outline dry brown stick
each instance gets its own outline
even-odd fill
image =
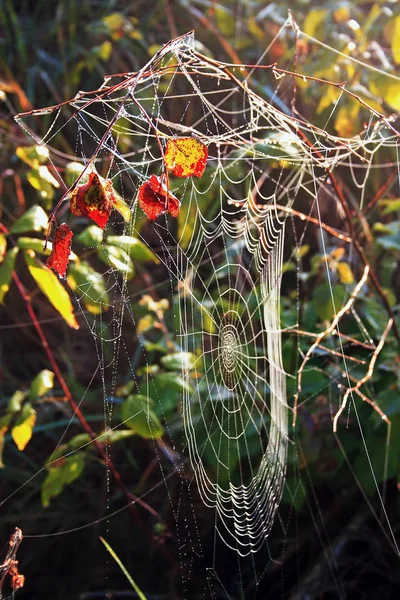
[[[356,298],[362,287],[367,282],[369,271],[369,266],[365,266],[364,272],[362,277],[355,287],[348,300],[346,303],[336,315],[327,328],[317,336],[313,344],[309,348],[303,359],[298,371],[298,386],[297,391],[294,396],[293,419],[293,426],[295,425],[296,419],[298,399],[302,389],[302,374],[307,363],[310,359],[315,349],[317,348],[324,337],[336,330],[340,320],[345,313],[349,310],[354,303]]]
[[[368,350],[375,351],[375,346],[366,343],[351,337],[338,331],[333,330],[331,335],[337,335],[341,338],[353,344],[358,345]],[[285,329],[285,332],[297,333],[305,336],[317,338],[319,334],[312,332],[308,332],[295,328]]]
[[[333,430],[336,434],[338,419],[343,412],[346,406],[349,395],[353,392],[358,394],[365,402],[369,403],[387,424],[390,425],[390,422],[388,418],[374,401],[371,400],[360,391],[361,386],[367,382],[372,377],[378,356],[382,349],[386,338],[393,324],[393,319],[389,319],[388,323],[372,356],[370,361],[366,375],[364,377],[357,381],[356,385],[352,387],[348,387],[343,397],[341,405],[333,419]],[[341,383],[338,387],[343,387]]]

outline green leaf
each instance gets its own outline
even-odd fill
[[[96,247],[102,244],[104,231],[96,225],[90,225],[79,234],[76,238],[80,243],[88,247]]]
[[[315,289],[312,302],[315,310],[319,317],[324,321],[331,321],[335,315],[340,309],[342,307],[344,296],[344,290],[342,286],[336,285],[331,286],[327,283],[320,285]]]
[[[27,251],[24,256],[28,269],[39,288],[47,297],[54,307],[66,321],[69,326],[75,329],[80,328],[74,315],[72,303],[67,291],[63,286],[58,277],[51,270],[36,259],[33,252]]]
[[[34,168],[38,167],[40,164],[44,164],[49,158],[49,152],[46,146],[40,145],[30,145],[32,146],[23,147],[21,146],[17,147],[15,152],[18,157],[24,162],[30,166]]]
[[[52,243],[48,240],[45,249],[45,240],[37,238],[23,237],[23,236],[18,238],[17,243],[17,248],[25,250],[32,250],[36,253],[41,254],[48,256],[52,250]],[[69,260],[73,261],[77,261],[78,259],[77,255],[73,252],[70,252]]]
[[[40,372],[33,380],[30,387],[29,394],[29,399],[32,400],[43,397],[49,390],[53,388],[54,384],[54,374],[52,371],[45,369]]]
[[[78,452],[71,456],[66,459],[66,463],[63,468],[64,472],[64,484],[66,485],[71,483],[77,479],[82,473],[84,468],[85,462],[85,457],[83,453]]]
[[[56,465],[51,467],[42,486],[41,495],[42,506],[46,509],[49,505],[51,499],[57,497],[63,490],[64,486],[69,484],[76,480],[83,472],[85,464],[85,455],[81,452],[75,452],[72,456],[65,458],[60,458]]]
[[[153,385],[156,395],[157,393],[157,404],[155,411],[159,414],[166,415],[168,412],[173,411],[177,408],[179,400],[184,393],[191,395],[193,390],[186,380],[182,377],[180,373],[172,372],[157,373],[151,383],[150,381],[150,388],[143,388],[151,394],[153,393]]]
[[[144,438],[160,438],[163,434],[163,428],[157,416],[150,407],[152,400],[146,396],[140,395],[131,395],[124,402],[121,409],[121,415],[122,419],[127,426],[140,436]]]
[[[18,252],[18,248],[13,248],[6,253],[3,263],[0,267],[0,304],[3,304],[5,295],[8,292],[14,269],[16,258]]]
[[[23,407],[20,414],[17,419],[16,423],[12,429],[11,434],[14,441],[20,451],[24,450],[26,446],[30,440],[32,436],[33,430],[36,420],[36,412],[30,403],[26,403]]]
[[[160,262],[158,258],[154,253],[147,245],[137,238],[125,235],[117,236],[112,235],[107,237],[107,244],[109,244],[123,249],[132,258],[138,261],[152,261],[157,264]]]
[[[4,441],[5,435],[8,429],[10,422],[12,418],[12,414],[7,414],[1,417],[0,418],[0,468],[3,468],[4,466],[2,459],[4,447]]]
[[[127,253],[121,248],[115,246],[109,245],[105,245],[98,248],[98,254],[99,258],[109,266],[110,264],[116,269],[122,273],[126,275],[127,279],[133,278],[134,272],[134,267],[131,259]]]
[[[69,451],[72,450],[76,450],[87,444],[89,444],[92,438],[91,437],[88,433],[82,433],[76,435],[68,441],[68,445],[67,443],[66,446]]]
[[[27,174],[27,178],[29,182],[33,188],[39,191],[42,198],[51,200],[54,194],[54,188],[58,188],[60,184],[53,176],[48,169],[47,166],[39,166],[38,168],[34,168],[30,170]]]
[[[30,231],[34,231],[38,232],[47,230],[48,224],[48,218],[44,210],[38,205],[34,205],[29,209],[27,210],[21,218],[16,221],[10,229],[10,232],[14,234],[19,233]]]
[[[47,246],[45,250],[45,240],[37,238],[19,237],[17,241],[17,246],[19,249],[28,250],[30,249],[37,253],[48,255],[51,253],[52,247],[52,243],[47,241]]]
[[[47,508],[49,506],[51,498],[56,497],[62,492],[64,486],[63,473],[61,468],[51,468],[48,473],[46,477],[42,486],[41,495],[41,500],[43,508]]]
[[[399,453],[393,448],[388,449],[386,443],[386,437],[375,437],[366,440],[366,446],[369,450],[369,457],[366,456],[363,447],[360,455],[355,459],[354,466],[354,470],[361,487],[367,494],[373,496],[376,492],[376,483],[379,484],[388,479],[396,475],[399,462]],[[385,465],[387,459],[387,473],[385,473]],[[370,460],[373,465],[371,470]]]
[[[170,370],[183,370],[187,371],[192,367],[195,361],[195,357],[192,353],[182,352],[167,355],[161,358],[161,362],[164,367]]]
[[[125,222],[129,223],[130,221],[131,216],[131,212],[130,208],[126,203],[122,197],[114,190],[114,197],[113,206],[121,215],[125,221]]]
[[[185,391],[189,393],[193,393],[193,389],[178,373],[172,372],[167,372],[158,374],[155,379],[155,384],[156,388],[168,388],[175,391],[180,392]],[[163,358],[168,358],[167,356]]]
[[[145,596],[139,587],[135,582],[119,558],[114,551],[106,541],[104,538],[100,537],[100,539],[108,551],[114,559],[126,577],[132,587],[136,593],[137,597],[141,600],[146,600]]]
[[[22,403],[26,396],[26,392],[19,390],[17,390],[12,396],[9,401],[7,407],[7,413],[14,414],[20,411],[22,406]]]
[[[105,441],[109,444],[117,443],[135,435],[135,431],[131,429],[124,430],[118,429],[116,430],[110,430],[105,432],[99,436],[99,441],[104,443]]]
[[[215,18],[218,30],[226,37],[231,37],[235,34],[236,26],[236,20],[231,11],[227,8],[221,5],[215,5],[214,10]]]
[[[84,169],[85,165],[81,163],[75,162],[71,162],[66,165],[65,174],[64,176],[66,185],[67,185],[69,189],[78,178]],[[82,184],[87,182],[87,177],[83,176],[81,180]]]
[[[379,206],[380,205],[386,206],[385,207],[383,211],[383,214],[388,214],[399,211],[400,209],[400,198],[395,198],[397,199],[383,199],[378,202]]]
[[[70,265],[67,278],[68,283],[77,296],[82,300],[87,310],[93,314],[101,314],[103,311],[108,310],[110,302],[108,292],[106,291],[105,282],[101,274],[97,273],[87,262],[83,261],[82,262]]]

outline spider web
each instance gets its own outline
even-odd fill
[[[108,77],[99,91],[80,93],[67,105],[32,112],[20,122],[26,129],[32,117],[45,117],[49,129],[38,141],[49,146],[54,166],[61,164],[61,156],[51,152],[59,134],[69,128],[76,141],[75,160],[111,179],[131,207],[131,221],[125,225],[115,216],[105,231],[137,237],[156,253],[158,262],[151,282],[142,272],[143,288],[132,290],[128,265],[112,263],[104,274],[108,299],[98,297],[98,315],[88,313],[83,305],[92,285],[89,280],[74,291],[94,340],[104,389],[104,427],[114,430],[127,424],[115,422],[114,409],[118,403],[120,370],[128,368],[132,391],[142,399],[141,411],[148,416],[149,431],[154,427],[145,397],[153,398],[165,430],[162,440],[154,432],[152,442],[174,517],[177,545],[185,549],[180,553],[183,595],[189,593],[192,563],[199,557],[207,563],[199,524],[197,494],[212,516],[213,553],[206,591],[215,598],[225,586],[217,573],[220,541],[237,553],[240,574],[242,561],[250,556],[256,589],[265,572],[265,559],[260,570],[256,555],[262,547],[273,562],[268,537],[275,523],[286,536],[286,526],[279,514],[285,484],[293,507],[304,486],[300,475],[302,456],[288,457],[290,447],[296,446],[299,423],[292,424],[318,396],[330,397],[325,410],[337,431],[340,417],[351,406],[357,418],[356,395],[390,423],[363,386],[368,383],[393,322],[389,315],[377,343],[357,309],[357,302],[374,288],[368,263],[364,263],[353,238],[343,227],[345,207],[364,209],[366,182],[377,156],[380,169],[383,151],[394,161],[398,135],[393,124],[362,103],[366,126],[358,136],[348,139],[338,137],[328,126],[321,130],[284,105],[298,76],[271,66],[268,71],[275,78],[276,90],[269,103],[258,94],[260,65],[228,65],[199,54],[192,33],[167,43],[139,73]],[[137,190],[151,175],[164,173],[163,152],[167,139],[191,135],[208,146],[209,157],[204,178],[169,179],[169,187],[182,204],[177,222],[164,215],[150,225],[136,204]],[[302,250],[315,226],[332,310],[322,327],[301,313]],[[154,354],[162,351],[165,366],[170,358],[180,371],[179,411],[171,411],[165,402],[163,380],[154,366]],[[339,244],[357,276],[337,294],[332,253]],[[147,337],[142,316],[135,313],[134,302],[139,298],[164,338],[158,344]],[[321,542],[338,597],[345,597],[333,552],[326,540]],[[292,320],[286,323],[290,310],[282,314],[281,287],[292,288]],[[347,205],[334,173],[351,172]],[[318,373],[321,382],[317,394],[308,392],[307,384]],[[289,457],[297,476],[285,482]],[[382,526],[397,550],[389,521]],[[334,226],[328,225],[327,210],[335,213]],[[325,534],[323,524],[315,525],[321,541]],[[175,336],[166,330],[166,311]],[[135,336],[134,357],[129,335]],[[339,100],[349,92],[342,85]],[[67,210],[63,203],[56,218]],[[188,509],[182,509],[186,497]]]

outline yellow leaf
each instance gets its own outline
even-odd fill
[[[340,23],[348,21],[350,17],[350,13],[348,7],[344,5],[343,5],[336,9],[333,14],[334,18],[334,20],[338,23]]]
[[[400,64],[400,15],[394,19],[394,22],[391,43],[391,47],[394,60],[395,64]]]
[[[36,145],[24,147],[21,146],[17,147],[15,152],[18,157],[24,162],[33,168],[38,168],[40,164],[46,162],[49,156],[49,152],[46,146]]]
[[[319,114],[338,100],[339,97],[342,92],[341,90],[337,88],[332,86],[328,86],[326,93],[321,98],[317,108],[317,114]]]
[[[344,256],[345,250],[343,247],[339,247],[332,251],[331,256],[333,259],[338,260],[339,260]]]
[[[337,132],[340,137],[350,137],[355,134],[357,126],[356,118],[359,112],[360,108],[360,104],[355,104],[353,108],[351,108],[348,106],[343,106],[338,110],[335,122],[335,128]]]
[[[106,39],[106,41],[102,43],[99,49],[99,54],[100,58],[104,61],[106,61],[110,58],[112,51],[112,45],[110,41]]]
[[[208,156],[208,152],[207,147],[201,142],[189,136],[184,138],[177,138],[168,140],[164,155],[164,160],[166,168],[172,171],[175,176],[184,178],[185,177],[193,176],[202,177],[205,168]]]
[[[137,329],[137,333],[140,335],[153,328],[155,324],[155,321],[153,316],[149,314],[140,319],[138,323]]]
[[[386,103],[390,105],[395,111],[400,111],[400,82],[398,83],[394,82],[390,82],[387,86],[383,97]]]
[[[24,450],[26,446],[30,440],[32,436],[33,429],[36,421],[36,413],[34,409],[29,404],[24,406],[21,415],[16,424],[11,430],[11,434],[14,441],[20,451]]]
[[[7,239],[5,235],[4,234],[0,234],[0,263],[2,263],[6,252],[7,244]]]
[[[249,18],[247,22],[248,31],[257,39],[260,40],[265,38],[265,32],[260,26],[257,22],[255,18]]]
[[[339,277],[341,283],[346,284],[350,284],[354,282],[354,278],[351,270],[348,264],[344,262],[339,262],[336,267]]]
[[[24,255],[26,263],[31,274],[40,289],[47,297],[55,308],[65,320],[69,326],[75,329],[80,329],[74,314],[72,303],[68,293],[56,275],[51,270],[36,259],[34,251],[26,251]]]
[[[326,14],[326,10],[320,9],[310,10],[307,15],[304,21],[303,28],[304,33],[312,37],[314,36],[316,32],[323,20]]]

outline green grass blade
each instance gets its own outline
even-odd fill
[[[106,548],[119,566],[140,599],[141,600],[146,600],[145,596],[137,585],[134,581],[129,573],[117,555],[104,538],[100,536],[100,539]]]

